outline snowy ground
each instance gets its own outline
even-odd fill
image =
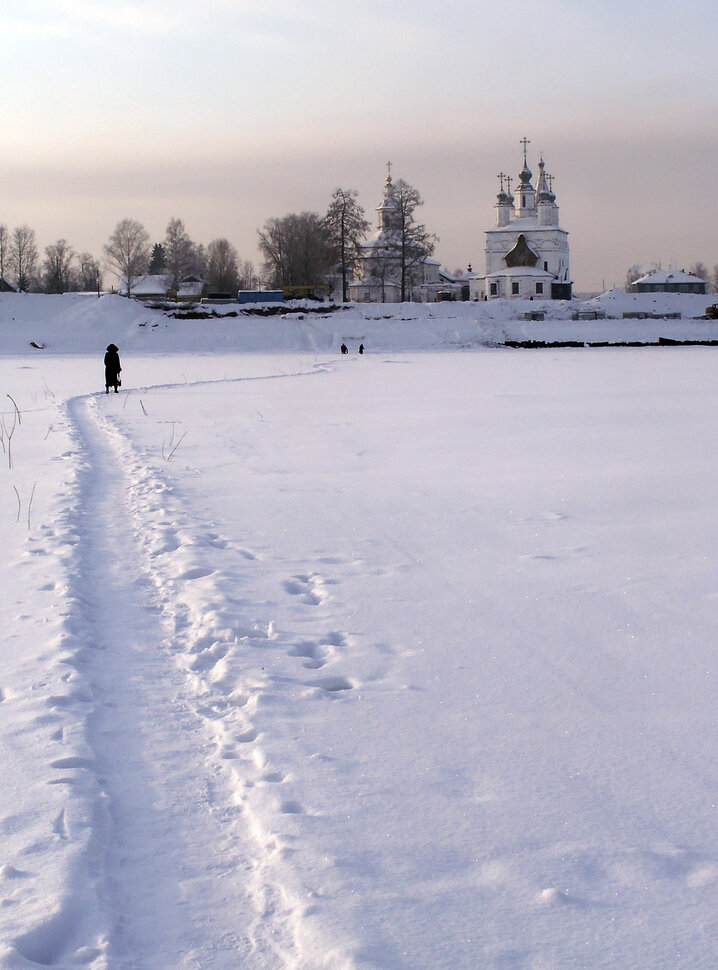
[[[233,352],[237,324],[166,324],[117,298],[73,306],[60,327],[27,312],[12,335],[0,302],[0,383],[4,419],[0,708],[0,967],[131,970],[526,970],[712,968],[718,925],[718,868],[715,671],[717,350],[703,348],[571,351],[446,350],[445,322],[421,315],[395,347],[342,358],[337,344],[366,330],[366,317],[349,310],[344,323],[251,325],[255,353]],[[114,336],[124,359],[123,391],[105,397],[97,352]],[[27,334],[42,329],[51,346],[28,357]]]

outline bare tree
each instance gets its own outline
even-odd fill
[[[236,293],[239,288],[238,255],[235,247],[225,238],[218,238],[210,242],[207,248],[207,279],[210,289],[215,292],[228,293]]]
[[[4,278],[9,269],[10,235],[6,224],[0,224],[0,279]]]
[[[705,264],[700,261],[698,261],[691,266],[690,271],[691,274],[706,282],[710,282],[710,274]]]
[[[97,292],[99,296],[102,286],[102,276],[100,264],[90,253],[84,252],[77,257],[79,268],[79,275],[78,284],[82,292]]]
[[[149,260],[149,247],[150,237],[143,225],[134,220],[126,218],[119,222],[104,249],[108,267],[121,278],[125,280],[127,296],[130,297],[134,277],[141,275],[146,271]]]
[[[331,265],[332,255],[322,220],[316,213],[304,212],[299,214],[290,214],[282,218],[270,218],[258,232],[260,249],[265,259],[264,274],[269,286],[311,286],[323,282]]]
[[[195,266],[195,246],[186,231],[183,221],[177,218],[171,218],[167,226],[166,236],[164,244],[164,252],[167,269],[172,275],[175,288],[179,286],[183,279],[193,271]]]
[[[631,286],[644,275],[641,266],[637,264],[632,264],[628,269],[626,273],[625,286],[626,291],[630,291]]]
[[[190,271],[202,279],[206,277],[208,265],[208,254],[207,250],[203,244],[199,243],[194,245],[193,259],[192,266]]]
[[[252,261],[250,260],[239,260],[238,265],[238,289],[250,290],[259,288],[262,283]]]
[[[711,279],[711,292],[718,293],[718,264],[713,266],[713,271]]]
[[[416,209],[424,203],[417,189],[402,179],[398,179],[394,184],[394,192],[393,197],[396,204],[396,224],[393,232],[389,237],[389,248],[394,250],[398,257],[401,288],[401,302],[405,301],[410,287],[417,277],[417,271],[423,262],[432,255],[438,237],[428,233],[424,225],[416,222],[414,214]]]
[[[22,225],[13,230],[10,246],[9,263],[19,289],[26,292],[30,285],[37,261],[38,255],[35,233],[28,225]]]
[[[73,288],[74,276],[73,263],[75,256],[74,250],[64,238],[47,246],[45,250],[45,257],[42,269],[42,283],[45,293],[61,294]]]
[[[395,254],[385,249],[379,249],[374,252],[371,261],[371,272],[372,278],[380,283],[381,287],[381,303],[386,302],[386,287],[388,283],[395,283],[397,276],[397,260]]]
[[[342,282],[342,300],[347,303],[349,274],[358,254],[360,245],[370,227],[370,223],[365,219],[364,210],[357,201],[358,194],[356,190],[338,187],[333,193],[329,208],[323,222],[328,243],[334,252],[334,257],[339,266]]]

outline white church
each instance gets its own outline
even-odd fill
[[[442,270],[440,261],[427,257],[418,259],[412,264],[404,299],[430,303],[443,299],[491,300],[496,298],[549,299],[571,299],[568,233],[559,223],[559,210],[552,187],[553,177],[546,172],[543,157],[538,162],[539,175],[535,188],[527,161],[529,140],[525,137],[520,143],[523,147],[523,165],[512,193],[513,178],[499,173],[500,189],[495,206],[495,225],[486,231],[486,271],[484,276],[470,271],[458,279]],[[401,301],[401,290],[397,236],[399,232],[398,210],[389,162],[383,198],[377,209],[377,226],[375,232],[362,244],[349,288],[349,297],[351,301],[385,303]]]
[[[401,272],[400,265],[401,239],[399,207],[395,198],[391,169],[391,163],[387,163],[388,171],[385,181],[384,196],[377,209],[377,227],[373,234],[360,245],[360,253],[354,268],[354,279],[349,285],[349,300],[360,302],[393,303],[401,301]],[[405,283],[405,299],[414,302],[436,302],[439,293],[455,286],[454,281],[442,271],[440,262],[430,257],[410,258]]]
[[[484,277],[474,276],[470,282],[471,299],[517,298],[530,299],[571,299],[572,282],[570,278],[568,232],[559,225],[559,210],[552,187],[553,177],[546,172],[543,157],[538,162],[539,178],[535,188],[532,182],[533,174],[527,164],[528,138],[521,141],[523,148],[523,165],[514,194],[511,187],[513,179],[503,173],[499,173],[500,187],[495,208],[495,226],[486,231],[486,273]]]

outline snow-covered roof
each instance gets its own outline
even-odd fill
[[[198,299],[202,297],[205,285],[203,281],[199,280],[185,280],[178,286],[177,293],[178,298],[194,298]]]
[[[164,295],[171,289],[173,280],[172,275],[158,274],[133,277],[131,284],[131,291],[133,296],[154,296],[160,294]],[[126,289],[126,283],[123,279],[122,284],[122,289]]]
[[[647,283],[656,284],[679,283],[705,283],[706,281],[699,277],[683,270],[671,270],[655,269],[642,277],[635,281],[633,285]]]
[[[506,226],[494,226],[485,231],[488,233],[525,232],[546,232],[559,231],[567,234],[567,231],[560,226],[552,225],[539,225],[537,218],[531,217],[518,218],[512,219]]]
[[[486,274],[486,279],[500,277],[504,278],[521,277],[556,280],[555,275],[542,269],[536,267],[519,266],[512,267]]]
[[[398,241],[391,242],[387,237],[387,233],[379,233],[379,234],[361,243],[360,248],[364,253],[365,257],[375,250],[378,256],[399,260],[401,255],[398,246]],[[425,264],[440,266],[441,262],[430,257],[425,257],[420,261]]]
[[[385,289],[391,288],[393,287],[399,289],[400,287],[400,283],[394,280],[383,280],[377,276],[368,276],[359,280],[355,280],[350,283],[350,287],[355,287],[359,288],[369,286],[381,286]]]

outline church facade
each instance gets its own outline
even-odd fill
[[[528,138],[521,141],[523,148],[523,164],[514,193],[511,178],[503,173],[499,173],[500,187],[495,208],[495,226],[486,231],[486,276],[474,276],[471,282],[471,299],[521,298],[526,299],[570,299],[572,284],[570,277],[568,232],[559,225],[559,210],[552,187],[553,177],[546,172],[543,158],[538,162],[539,174],[536,186],[532,183],[533,175],[527,164]]]

